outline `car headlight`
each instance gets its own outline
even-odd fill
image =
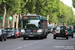
[[[14,35],[14,33],[11,34]]]
[[[40,30],[37,30],[37,32],[43,32],[42,29],[38,29]]]
[[[24,28],[23,30],[22,28],[21,32],[25,32]]]
[[[6,33],[5,31],[4,33]]]

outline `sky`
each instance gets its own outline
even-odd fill
[[[75,8],[73,8],[72,4],[72,0],[59,0],[61,1],[65,4],[71,7],[72,7],[72,8],[74,12],[75,15]]]

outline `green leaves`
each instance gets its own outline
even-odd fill
[[[3,9],[4,6],[3,6],[3,4],[6,4],[6,9],[7,9],[7,12],[9,15],[20,14],[21,13],[23,15],[27,13],[31,13],[31,14],[37,14],[37,15],[41,15],[47,17],[47,15],[49,15],[49,20],[52,21],[52,23],[67,23],[67,24],[71,24],[71,20],[72,20],[72,23],[75,19],[73,19],[74,18],[74,13],[71,7],[70,7],[66,5],[62,2],[60,0],[3,0],[4,3],[2,3],[2,5],[1,5],[2,7],[0,8],[1,10],[0,10],[0,13],[5,12],[3,11],[4,9]],[[73,6],[75,4],[75,0],[73,0]],[[2,1],[0,0],[1,3]],[[72,19],[70,20],[70,19]],[[61,19],[61,20],[60,19]],[[69,21],[69,22],[68,22]]]
[[[75,7],[75,0],[72,0],[73,4],[74,9]]]

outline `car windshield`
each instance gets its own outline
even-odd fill
[[[13,28],[5,28],[5,31],[13,31]]]
[[[66,27],[64,26],[57,26],[56,29],[66,29]]]
[[[34,29],[39,28],[39,24],[40,20],[24,20],[23,23],[23,28],[25,28]]]
[[[65,26],[61,26],[62,29],[66,29],[66,27]]]
[[[56,27],[57,30],[61,30],[60,29],[59,25],[58,27]]]

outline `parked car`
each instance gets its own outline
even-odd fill
[[[16,36],[15,29],[13,28],[5,28],[4,31],[5,33],[6,31],[7,37],[13,37],[15,40]]]
[[[16,36],[17,37],[21,37],[21,34],[19,29],[17,29],[15,30]]]
[[[49,24],[48,27],[48,33],[52,33],[53,32],[53,28],[52,24]]]
[[[74,32],[74,28],[75,27],[71,26],[73,32]]]
[[[66,37],[67,40],[68,38],[68,33],[66,27],[67,26],[56,26],[55,31],[54,29],[54,34],[53,38],[56,39],[56,37]]]
[[[73,39],[74,35],[73,37],[73,31],[72,27],[69,27],[67,28],[68,32],[68,36],[72,36]]]
[[[4,32],[1,28],[0,30],[0,41],[4,41],[2,40],[6,41],[7,37],[6,36],[6,32]]]

